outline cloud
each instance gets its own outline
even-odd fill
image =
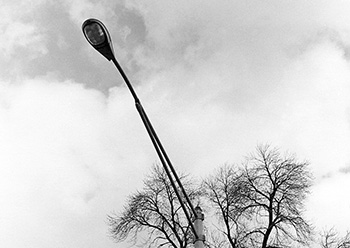
[[[69,81],[62,82],[49,78],[36,78],[17,83],[1,82],[0,95],[0,151],[1,176],[0,185],[0,218],[2,222],[0,243],[5,247],[62,247],[96,247],[102,244],[111,245],[107,237],[106,215],[121,207],[123,192],[134,189],[141,184],[143,173],[148,170],[146,164],[152,165],[153,160],[137,141],[141,140],[138,133],[143,132],[142,127],[126,131],[122,126],[134,126],[122,120],[139,120],[130,116],[131,110],[121,104],[128,99],[125,90],[114,91],[108,99],[99,91],[86,89],[82,85]],[[131,186],[128,178],[131,174],[135,180]],[[136,169],[138,174],[134,175]],[[133,156],[137,152],[137,157]]]
[[[42,29],[37,24],[31,14],[31,13],[35,11],[38,5],[42,2],[40,1],[33,3],[30,1],[12,1],[10,2],[2,3],[2,7],[0,11],[1,18],[0,23],[0,29],[2,32],[0,39],[0,51],[2,55],[0,59],[0,66],[8,68],[3,71],[1,77],[5,78],[9,76],[15,77],[21,70],[23,63],[18,60],[31,61],[48,53],[47,43],[47,38]]]
[[[350,8],[346,2],[336,6],[327,0],[318,4],[314,2],[274,1],[268,4],[257,1],[221,1],[214,4],[207,2],[176,3],[151,1],[140,2],[128,2],[127,7],[140,13],[144,20],[147,32],[146,42],[136,50],[135,57],[144,73],[139,74],[139,80],[152,88],[155,94],[160,92],[160,99],[165,98],[173,103],[189,106],[191,110],[198,115],[211,108],[220,109],[229,120],[235,119],[231,129],[220,129],[220,123],[216,124],[217,136],[226,130],[234,130],[227,137],[234,139],[235,129],[247,126],[251,129],[239,133],[246,134],[250,142],[270,140],[297,150],[302,156],[310,159],[321,174],[336,170],[348,163],[349,111],[350,104],[348,97],[350,88],[348,83],[349,77],[348,60],[346,56],[349,39],[347,35],[349,28],[344,20],[348,18],[344,10]],[[209,113],[205,121],[217,118]],[[191,119],[191,113],[185,117]]]
[[[0,48],[2,52],[5,57],[14,56],[19,50],[23,53],[24,49],[31,51],[32,56],[39,56],[43,54],[47,53],[47,49],[45,45],[45,36],[35,22],[30,13],[35,10],[41,4],[39,0],[34,4],[30,1],[18,1],[20,2],[13,1],[13,2],[4,4],[0,12],[2,17],[0,23],[0,27],[3,33],[0,39]]]
[[[96,18],[107,19],[109,14],[110,15],[114,15],[112,10],[117,2],[115,1],[99,1],[83,0],[73,1],[62,0],[63,3],[68,11],[70,17],[74,22],[76,24],[80,26],[82,23],[82,21],[88,18],[94,17]]]
[[[13,56],[19,49],[24,48],[31,50],[32,54],[31,53],[32,58],[47,53],[47,49],[44,44],[45,37],[39,33],[37,28],[32,24],[25,23],[19,22],[14,21],[7,25],[3,25],[4,32],[0,42],[3,54],[7,57]]]
[[[286,102],[286,110],[292,110],[292,113],[286,113],[284,117],[288,130],[297,133],[298,147],[304,147],[304,150],[309,150],[312,155],[311,159],[317,168],[317,173],[326,173],[329,171],[335,171],[349,162],[349,142],[348,138],[350,134],[349,125],[349,111],[350,103],[348,99],[350,91],[350,87],[348,83],[350,78],[347,61],[344,58],[343,51],[329,42],[325,42],[314,47],[304,54],[301,59],[296,62],[293,69],[287,73],[288,77],[287,81],[290,89],[288,93],[289,98]]]
[[[345,231],[348,230],[348,224],[350,220],[349,212],[350,206],[350,200],[346,197],[347,193],[347,189],[350,185],[349,184],[349,179],[348,175],[337,174],[334,177],[326,179],[320,184],[315,185],[312,190],[312,194],[310,196],[308,200],[307,207],[307,217],[310,219],[317,229],[315,229],[319,231],[336,227],[341,234],[345,234]]]

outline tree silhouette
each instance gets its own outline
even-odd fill
[[[311,185],[311,176],[308,170],[308,162],[298,162],[294,155],[288,154],[282,155],[277,149],[266,146],[258,146],[255,152],[249,155],[241,168],[225,166],[213,177],[206,181],[205,186],[208,197],[217,210],[217,215],[222,222],[225,228],[224,233],[228,241],[228,247],[287,247],[294,242],[304,245],[310,240],[312,230],[311,226],[303,217],[303,211],[304,201]]]
[[[296,247],[296,245],[307,245],[311,238],[312,226],[303,218],[304,202],[311,185],[311,176],[308,170],[308,162],[298,162],[295,156],[287,153],[281,154],[278,149],[266,146],[258,146],[255,152],[249,155],[241,166],[227,165],[222,166],[212,175],[203,181],[201,186],[195,185],[188,176],[181,176],[181,180],[189,197],[192,202],[200,199],[202,206],[210,206],[215,213],[217,225],[207,223],[206,228],[208,234],[206,245],[213,248],[282,247]],[[151,175],[144,180],[144,189],[131,195],[122,212],[108,217],[112,237],[117,241],[129,240],[146,247],[168,247],[181,248],[192,247],[193,235],[187,220],[184,215],[177,197],[163,169],[158,166],[154,166]],[[333,246],[327,246],[323,248],[333,248]],[[211,223],[214,219],[208,219]]]
[[[298,162],[295,156],[290,154],[281,155],[278,149],[265,145],[257,147],[256,152],[248,157],[245,166],[245,179],[250,190],[248,196],[254,210],[254,224],[251,229],[252,237],[252,244],[261,244],[262,248],[269,246],[285,246],[292,241],[302,244],[307,244],[311,234],[312,229],[309,223],[303,218],[304,202],[311,185],[311,176],[307,168],[309,163],[305,162]]]
[[[235,166],[225,165],[216,170],[218,171],[203,182],[203,186],[206,198],[211,202],[215,213],[219,220],[219,226],[217,226],[219,233],[223,234],[225,240],[219,238],[217,234],[212,234],[212,246],[215,247],[234,247],[232,248],[244,247],[247,231],[246,221],[251,219],[252,212],[249,208],[250,200],[245,196],[248,194],[247,190],[249,190],[243,176],[243,170]]]
[[[117,215],[109,216],[108,219],[112,236],[117,241],[123,241],[127,239],[136,243],[140,243],[144,246],[153,247],[158,247],[165,246],[179,248],[184,248],[192,246],[192,231],[187,220],[182,211],[181,206],[163,168],[156,165],[152,168],[152,173],[144,182],[144,186],[143,190],[131,195],[121,214]],[[189,197],[193,201],[199,197],[200,192],[187,176],[181,176],[180,178],[184,186]],[[148,237],[142,241],[138,240],[138,236],[140,238]]]

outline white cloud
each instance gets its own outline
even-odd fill
[[[31,80],[25,80],[21,83],[13,84],[2,83],[0,91],[1,98],[0,111],[0,151],[1,178],[0,183],[0,217],[2,221],[0,242],[3,247],[77,247],[95,247],[102,244],[111,245],[107,237],[106,215],[121,207],[125,190],[132,190],[141,183],[142,173],[147,171],[152,162],[152,158],[144,155],[145,151],[136,141],[140,141],[139,136],[133,137],[131,133],[143,132],[142,128],[125,131],[123,125],[134,126],[122,120],[132,120],[136,117],[129,117],[131,111],[122,110],[120,105],[124,100],[126,95],[124,90],[114,93],[108,100],[101,92],[86,89],[81,85],[70,82],[58,82],[51,79],[38,78]],[[128,179],[131,174],[135,180],[131,186]],[[134,170],[139,171],[135,176]],[[133,156],[137,152],[137,157]]]
[[[326,42],[318,45],[305,53],[302,58],[295,63],[286,74],[286,78],[284,82],[289,89],[283,97],[286,99],[285,104],[285,112],[283,118],[286,131],[293,133],[298,147],[310,153],[309,158],[313,164],[318,175],[326,174],[331,171],[336,171],[340,168],[345,166],[350,160],[349,150],[350,144],[349,140],[350,132],[349,120],[350,100],[349,102],[350,87],[349,82],[350,78],[349,63],[345,60],[343,51],[330,42]]]
[[[347,33],[350,31],[344,9],[350,9],[350,5],[344,2],[336,6],[331,1],[323,1],[318,4],[313,1],[301,2],[289,1],[285,2],[275,1],[268,3],[257,1],[222,1],[213,3],[200,1],[184,2],[154,1],[138,2],[134,1],[127,4],[129,8],[135,9],[143,15],[148,33],[146,44],[136,52],[136,57],[145,73],[139,78],[157,92],[168,91],[159,97],[177,104],[197,104],[200,113],[206,105],[218,106],[228,117],[237,119],[232,126],[240,125],[250,127],[249,141],[273,141],[287,146],[300,152],[302,157],[308,158],[318,166],[318,174],[326,173],[330,170],[336,170],[349,162],[348,150],[349,124],[349,67],[346,56]],[[220,123],[216,127],[220,135]],[[325,155],[318,159],[319,153]],[[216,117],[207,115],[208,119]]]
[[[82,22],[88,18],[96,18],[104,21],[115,16],[113,10],[120,1],[111,1],[81,0],[77,0],[73,1],[65,0],[61,0],[66,7],[68,11],[69,15],[73,22],[79,26],[83,23]]]
[[[0,38],[0,50],[4,56],[7,60],[13,56],[18,52],[26,50],[26,55],[32,58],[39,56],[48,52],[45,42],[46,40],[45,36],[42,31],[40,31],[36,24],[32,22],[29,17],[22,17],[28,14],[28,7],[26,3],[22,3],[24,10],[19,6],[17,6],[15,2],[10,5],[6,5],[1,8],[0,13],[2,17],[0,23],[0,29],[2,30],[2,34]],[[29,55],[28,55],[27,51],[30,51]],[[32,6],[30,9],[34,9]]]
[[[336,174],[330,179],[326,179],[320,184],[316,184],[313,188],[312,193],[308,201],[307,208],[308,206],[307,216],[313,223],[319,232],[320,231],[335,228],[340,231],[341,235],[345,235],[345,230],[349,229],[348,224],[350,220],[349,210],[350,212],[350,201],[347,195],[348,190],[349,186],[349,176],[347,175]]]

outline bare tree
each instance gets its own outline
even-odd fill
[[[308,162],[298,162],[295,156],[287,153],[283,155],[275,148],[271,148],[267,145],[263,146],[258,146],[255,153],[251,154],[246,160],[244,177],[249,188],[247,196],[251,203],[250,208],[254,210],[253,222],[249,232],[251,235],[251,244],[255,246],[260,246],[264,248],[271,246],[281,246],[286,247],[294,242],[301,244],[307,244],[311,236],[312,226],[303,218],[304,202],[311,185],[311,176],[308,170]]]
[[[123,241],[127,239],[135,243],[141,243],[142,246],[155,247],[160,247],[164,246],[178,248],[185,248],[191,246],[192,234],[190,227],[182,211],[180,204],[163,168],[154,165],[151,175],[144,181],[144,189],[131,195],[121,214],[109,216],[108,219],[112,236],[116,241]],[[181,180],[191,201],[199,198],[200,192],[186,176],[181,176]],[[142,241],[139,239],[145,239]]]
[[[327,230],[322,233],[321,234],[320,244],[322,248],[350,248],[350,233],[348,230],[345,235],[346,236],[340,237],[339,238],[339,234],[333,229],[335,228],[330,228],[332,229]]]
[[[213,175],[204,181],[203,186],[205,195],[214,208],[215,213],[218,218],[220,223],[217,227],[218,234],[212,234],[211,236],[213,240],[213,247],[232,247],[234,248],[243,247],[246,231],[245,222],[250,219],[249,202],[246,196],[248,187],[245,184],[242,170],[234,166],[224,165]],[[220,233],[226,238],[220,239]]]
[[[311,176],[308,170],[308,162],[298,162],[294,155],[287,154],[283,155],[276,149],[265,146],[258,146],[255,152],[246,159],[242,167],[224,165],[215,174],[203,181],[203,189],[193,184],[189,177],[181,176],[181,180],[192,202],[204,195],[206,200],[200,204],[211,203],[217,217],[218,224],[214,232],[211,224],[207,223],[207,233],[211,234],[206,243],[207,247],[223,248],[270,247],[296,247],[296,244],[307,245],[310,238],[312,229],[309,223],[303,218],[303,208],[305,198],[311,185]],[[144,182],[144,188],[130,196],[123,212],[108,218],[111,229],[112,237],[117,241],[129,240],[147,247],[168,247],[181,248],[192,247],[192,233],[189,225],[183,213],[178,199],[163,169],[156,165],[151,174]],[[323,248],[334,248],[329,246]],[[338,246],[342,248],[347,246]]]
[[[310,225],[303,217],[303,206],[305,198],[311,185],[311,177],[308,171],[308,162],[298,162],[295,156],[289,154],[281,155],[278,149],[274,149],[267,146],[257,146],[256,152],[248,156],[242,168],[231,166],[225,166],[219,170],[217,174],[205,181],[206,195],[210,201],[216,206],[216,213],[219,215],[224,227],[223,231],[227,239],[227,243],[226,247],[260,247],[264,248],[271,247],[289,247],[293,242],[305,245],[310,239],[312,229]]]

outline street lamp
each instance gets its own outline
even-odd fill
[[[82,26],[84,35],[88,42],[97,50],[110,61],[112,59],[115,57],[111,40],[108,30],[106,28],[103,23],[96,19],[91,18],[85,21]]]
[[[128,78],[119,64],[115,57],[112,43],[110,35],[106,27],[101,21],[92,18],[85,21],[82,25],[82,29],[85,37],[90,44],[108,60],[113,62],[116,67],[123,78],[134,99],[136,108],[140,116],[154,147],[167,175],[189,223],[195,237],[195,247],[200,248],[204,247],[204,241],[203,228],[200,222],[204,219],[199,208],[194,208],[178,176],[168,156],[149,119],[141,103]],[[177,188],[176,183],[179,187],[189,206],[195,219],[196,228],[192,221],[191,217]]]

